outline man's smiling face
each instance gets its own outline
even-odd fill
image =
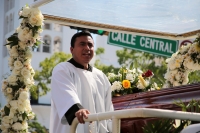
[[[87,68],[90,61],[93,58],[94,54],[94,43],[93,39],[89,36],[79,36],[81,37],[77,37],[74,44],[74,47],[71,47],[70,50],[75,61],[84,66],[84,68]]]

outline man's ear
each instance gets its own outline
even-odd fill
[[[71,54],[73,51],[73,47],[70,47]]]

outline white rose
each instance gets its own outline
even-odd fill
[[[34,112],[30,112],[28,115],[29,120],[36,118],[35,117],[35,116]]]
[[[7,103],[8,103],[12,100],[13,96],[12,94],[8,94],[6,97]]]
[[[18,37],[21,42],[25,43],[29,42],[27,41],[30,40],[32,37],[32,32],[33,31],[29,30],[30,29],[26,27],[22,29],[20,28],[19,30]]]
[[[26,104],[24,100],[23,102],[20,98],[18,101],[18,111],[23,113],[24,112],[26,108]]]
[[[29,17],[31,12],[31,8],[28,7],[28,6],[24,6],[26,7],[23,7],[23,9],[20,13],[21,15],[19,16],[28,17]]]
[[[12,127],[14,130],[18,131],[23,129],[22,126],[22,124],[18,122],[17,122],[13,124]]]
[[[14,116],[16,112],[16,109],[15,109],[11,107],[10,110],[9,117],[12,119]]]
[[[115,74],[113,73],[108,73],[108,79],[114,78],[115,76]]]
[[[20,27],[17,27],[15,31],[17,34],[19,31]]]
[[[26,62],[22,63],[26,66],[31,66],[31,59],[30,58],[24,61]]]
[[[15,70],[16,69],[21,69],[23,66],[22,62],[18,60],[17,59],[14,63]]]
[[[32,52],[29,48],[29,50],[27,50],[25,54],[26,58],[27,59],[31,59],[32,57]]]
[[[18,121],[18,117],[16,116],[13,117],[13,122],[17,122]]]
[[[19,45],[22,50],[25,50],[26,46],[26,43],[19,41],[18,45]]]
[[[29,97],[29,93],[26,91],[22,91],[19,96],[19,99],[24,100],[28,99]]]
[[[115,81],[112,85],[112,90],[121,90],[122,88],[121,82],[117,81]]]
[[[8,61],[9,66],[12,66],[14,64],[14,60],[11,56],[10,58],[9,56]]]
[[[22,67],[21,74],[25,79],[30,78],[31,74],[30,70],[25,67],[23,69]]]
[[[10,50],[9,52],[10,56],[18,57],[19,53],[18,55],[18,51],[17,46],[13,46]]]
[[[10,119],[9,116],[5,116],[2,118],[2,122],[6,124],[9,124],[10,123]]]
[[[126,75],[126,79],[132,81],[133,81],[135,77],[134,76],[134,75],[129,73]]]
[[[4,125],[0,125],[0,129],[3,131],[0,133],[8,133],[8,127],[7,129]]]
[[[27,86],[32,85],[32,80],[29,78],[25,79],[24,80],[25,85],[29,85]]]
[[[178,81],[174,81],[173,84],[173,86],[180,86],[181,85]]]
[[[22,129],[27,129],[28,127],[28,123],[25,121],[23,121],[22,124]]]
[[[30,100],[25,100],[26,107],[26,111],[29,112],[33,111],[32,110],[30,102]]]
[[[43,24],[43,20],[44,18],[42,14],[38,8],[32,8],[31,15],[30,20],[29,18],[30,24],[34,26],[34,25],[39,26],[41,26]]]
[[[10,87],[6,88],[7,93],[12,93],[12,89],[13,88]]]
[[[18,100],[13,100],[11,101],[10,101],[9,105],[10,103],[10,105],[13,109],[17,109],[18,107]]]
[[[15,69],[12,70],[12,74],[15,75],[19,75],[20,73],[20,69],[13,68]]]
[[[14,75],[10,75],[8,78],[8,82],[13,85],[16,85],[16,81],[19,79]]]

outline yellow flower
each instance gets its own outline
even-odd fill
[[[123,73],[127,73],[127,70],[125,69],[123,69]]]
[[[147,86],[146,82],[142,76],[140,74],[138,77],[141,84],[145,87]]]
[[[197,52],[200,52],[200,47],[197,42],[196,44],[195,42],[194,47]]]
[[[130,88],[131,84],[129,80],[123,80],[122,82],[123,88],[127,89]]]
[[[160,87],[156,87],[156,90],[160,90]]]

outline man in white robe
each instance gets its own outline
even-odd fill
[[[50,133],[69,133],[71,123],[76,116],[79,122],[77,129],[77,133],[90,133],[88,132],[97,133],[104,133],[111,132],[111,125],[112,125],[110,120],[106,120],[89,123],[88,122],[84,123],[83,117],[87,118],[87,115],[91,113],[97,113],[109,111],[113,111],[113,105],[111,99],[111,86],[105,74],[101,71],[96,68],[89,65],[89,63],[92,58],[94,54],[94,43],[91,34],[88,32],[84,31],[75,34],[71,40],[71,46],[70,50],[72,54],[73,58],[66,62],[61,63],[57,65],[54,69],[52,73],[51,86],[52,90],[51,91],[51,108],[50,129]]]

